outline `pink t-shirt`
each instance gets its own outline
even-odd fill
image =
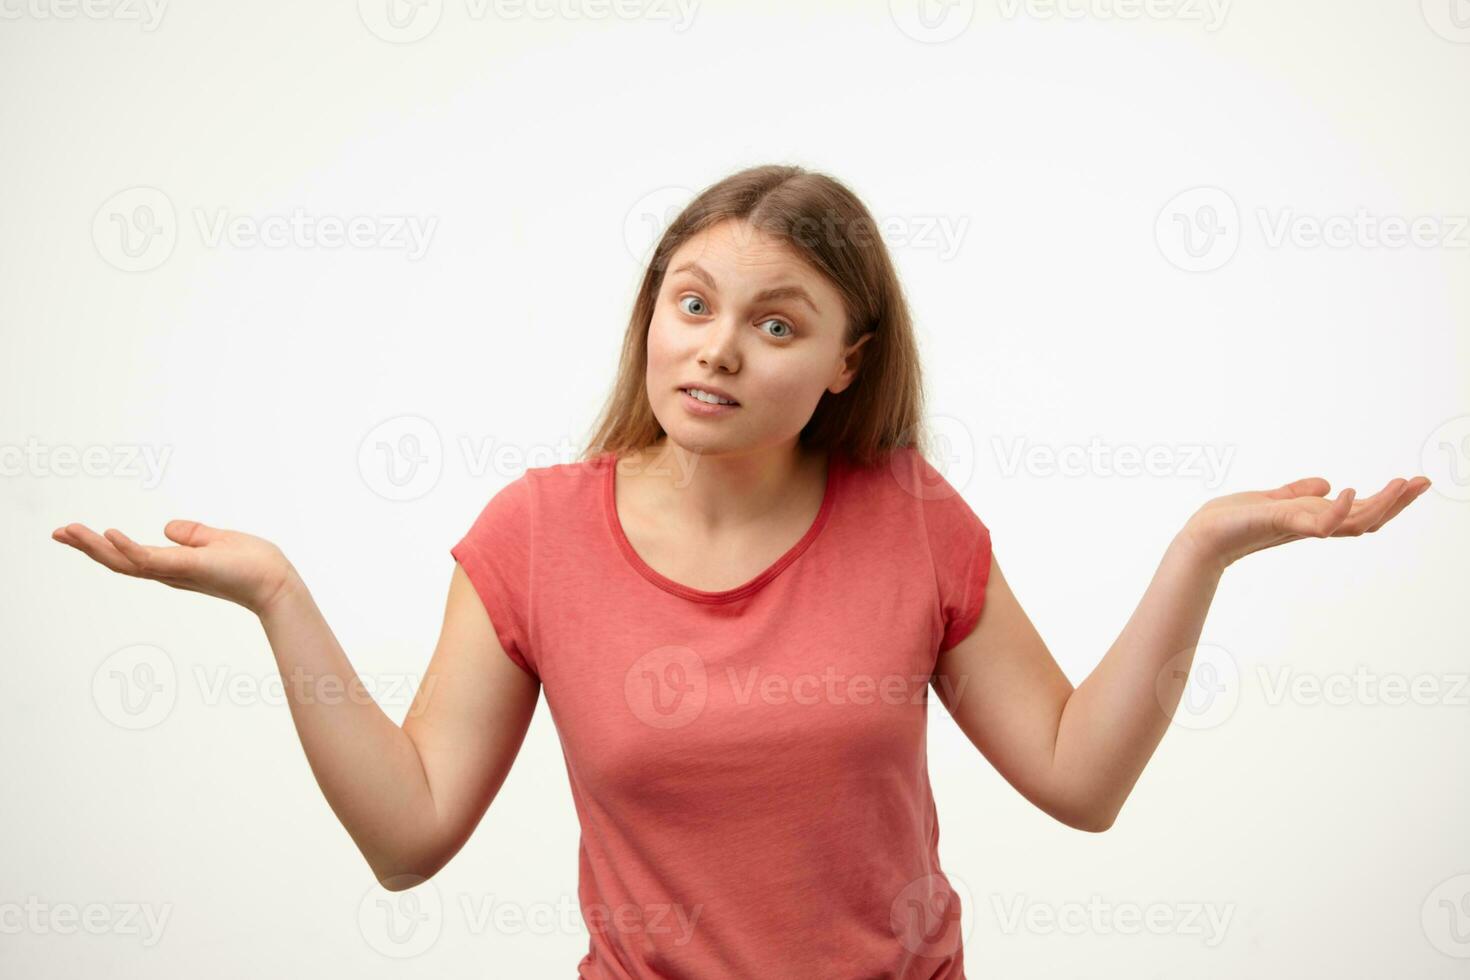
[[[613,503],[613,456],[533,468],[494,494],[452,553],[473,582],[508,657],[540,681],[562,748],[580,826],[579,901],[591,946],[578,965],[578,978],[799,978],[964,980],[959,898],[937,860],[939,828],[927,770],[926,715],[935,656],[967,636],[979,619],[990,567],[990,533],[953,486],[914,449],[905,447],[871,468],[833,454],[821,510],[804,536],[763,572],[737,588],[709,592],[674,583],[643,562],[624,535]]]

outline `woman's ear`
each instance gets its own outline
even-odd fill
[[[849,386],[854,378],[862,359],[862,349],[874,335],[875,331],[868,331],[858,341],[845,348],[843,356],[843,370],[827,390],[834,394],[839,393]]]

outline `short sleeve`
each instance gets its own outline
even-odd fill
[[[502,647],[509,658],[533,677],[540,679],[529,643],[530,632],[533,519],[533,485],[528,471],[495,493],[481,511],[464,537],[451,548],[451,553],[464,570],[484,605]]]
[[[956,645],[974,630],[983,608],[991,563],[991,543],[989,530],[956,488],[918,452],[914,451],[916,474],[915,492],[920,495],[929,550],[933,561],[943,632],[938,652],[942,653]]]

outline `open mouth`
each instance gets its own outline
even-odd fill
[[[713,407],[738,407],[739,403],[732,399],[728,399],[697,388],[680,388],[679,391],[692,401]]]

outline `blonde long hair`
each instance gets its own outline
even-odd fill
[[[797,440],[813,451],[841,451],[863,466],[875,464],[899,447],[914,446],[923,454],[931,439],[923,425],[924,396],[918,353],[910,313],[890,255],[867,208],[849,189],[830,176],[792,165],[761,165],[738,171],[701,191],[665,230],[644,273],[623,342],[617,376],[582,458],[587,459],[608,451],[620,456],[649,447],[665,434],[652,410],[646,386],[648,332],[665,272],[674,253],[691,237],[727,219],[737,219],[780,239],[831,282],[843,297],[847,316],[846,346],[870,332],[854,381],[840,394],[825,392]]]

